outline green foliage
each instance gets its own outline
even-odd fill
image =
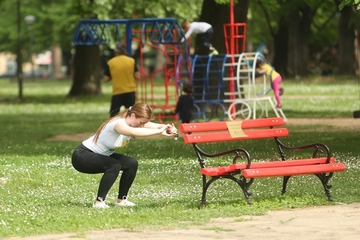
[[[318,7],[319,6],[325,2],[322,0],[305,0],[306,4],[308,4],[312,9],[313,7],[313,9]]]
[[[341,10],[346,6],[353,6],[353,4],[356,8],[356,10],[360,10],[360,0],[342,0],[339,6],[339,10]]]
[[[132,18],[167,18],[172,17],[182,19],[193,19],[199,16],[202,3],[202,1],[198,1],[186,0],[182,1],[164,0],[144,1],[140,0],[136,0],[130,1],[123,0],[121,1],[115,1],[110,4],[107,4],[109,10],[107,15],[105,19]]]
[[[216,3],[221,4],[230,4],[230,1],[232,0],[215,0]],[[234,2],[237,0],[233,1]]]
[[[279,16],[277,11],[271,11],[266,8],[264,10],[264,6],[256,1],[250,1],[249,6],[249,10],[247,22],[247,41],[253,43],[255,48],[261,43],[267,43],[272,41],[272,36],[270,26],[273,28],[277,28],[277,16]],[[270,19],[265,18],[264,11],[272,12],[275,14],[270,16]]]
[[[71,41],[78,23],[81,17],[81,15],[77,13],[73,7],[73,3],[66,1],[55,1],[51,5],[47,4],[42,5],[43,10],[39,14],[40,21],[44,20],[45,21],[41,27],[51,30],[44,37],[44,42],[48,42],[50,44],[49,48],[55,44],[59,44],[63,51],[69,51],[72,47]],[[45,38],[52,36],[52,38],[50,41]]]
[[[337,12],[333,4],[327,4],[323,3],[325,4],[321,4],[317,7],[316,14],[316,18],[314,18],[312,26],[312,31],[313,35],[309,47],[309,51],[316,54],[319,52],[319,49],[322,50],[327,47],[334,47],[337,41],[335,36],[337,36],[338,32],[338,21],[332,20],[333,19],[338,19],[335,17]]]
[[[38,0],[34,1],[21,1],[20,23],[21,31],[21,37],[23,40],[23,49],[29,49],[29,30],[24,19],[26,15],[33,15],[36,19],[32,27],[34,41],[33,46],[34,52],[40,52],[51,48],[56,44],[60,45],[65,52],[71,48],[71,40],[80,17],[77,13],[73,11],[73,6],[72,1],[54,1],[50,2],[45,0]],[[15,53],[16,45],[18,37],[16,33],[17,25],[16,15],[17,17],[16,4],[11,0],[4,0],[1,6],[3,15],[1,14],[0,19],[6,27],[0,29],[0,41],[2,42],[1,49],[3,51],[9,51]]]
[[[248,33],[247,39],[254,44],[255,47],[262,42],[268,44],[273,42],[274,35],[277,31],[280,23],[286,19],[291,19],[292,9],[299,5],[302,6],[310,6],[313,12],[313,22],[311,26],[311,36],[309,44],[309,53],[314,55],[310,57],[313,58],[317,54],[327,47],[333,46],[336,41],[338,32],[337,30],[338,18],[334,17],[337,7],[334,3],[334,1],[315,0],[299,1],[266,1],[266,4],[261,1],[250,1],[250,4],[248,20]]]
[[[186,227],[201,224],[217,217],[237,217],[240,221],[242,215],[259,215],[271,210],[287,209],[334,204],[327,201],[319,180],[314,176],[295,177],[290,179],[288,193],[280,196],[281,178],[268,178],[256,180],[251,188],[254,193],[252,197],[253,206],[247,205],[239,188],[236,184],[226,179],[218,181],[208,191],[208,205],[199,212],[198,207],[201,194],[201,177],[197,160],[192,147],[184,144],[181,138],[177,141],[166,139],[133,140],[131,144],[120,152],[133,156],[139,160],[139,171],[130,193],[131,201],[137,202],[137,207],[131,209],[113,208],[102,210],[91,208],[101,175],[90,175],[79,173],[71,167],[71,153],[83,139],[62,140],[54,136],[81,133],[92,134],[107,116],[111,92],[111,85],[103,85],[104,95],[99,97],[70,99],[65,97],[71,84],[70,80],[25,82],[24,89],[26,96],[23,103],[17,101],[17,82],[0,79],[1,108],[0,127],[2,152],[0,154],[0,189],[1,202],[0,209],[0,237],[21,236],[67,232],[78,232],[80,237],[84,231],[121,228],[136,230]],[[358,86],[356,80],[335,78],[326,82],[315,79],[310,80],[284,80],[285,93],[283,97],[284,111],[288,118],[297,117],[349,117],[350,112],[358,109]],[[332,187],[331,191],[335,202],[345,203],[358,202],[360,190],[356,185],[360,180],[358,141],[358,132],[325,126],[291,125],[290,136],[283,140],[290,145],[319,141],[326,142],[337,159],[346,164],[347,170],[341,173],[336,173],[331,181]],[[266,159],[276,156],[271,150],[274,143],[268,139],[264,144],[255,144],[251,142],[243,142],[242,146],[256,153],[257,160]],[[117,182],[108,195],[108,204],[115,201],[117,193]],[[232,142],[210,146],[215,150],[238,145],[238,143]]]

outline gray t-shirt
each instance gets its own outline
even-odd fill
[[[100,134],[96,143],[93,140],[95,136],[96,135],[94,135],[87,139],[82,142],[82,144],[92,151],[98,154],[109,156],[114,153],[117,148],[122,148],[127,146],[130,141],[132,137],[120,134],[115,130],[115,125],[120,121],[125,121],[125,119],[123,118],[119,118],[111,121],[107,124],[105,126],[100,133]]]

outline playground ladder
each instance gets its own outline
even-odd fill
[[[265,76],[259,81],[256,77],[256,60],[260,58],[259,53],[255,52],[251,52],[247,53],[242,53],[238,58],[236,73],[236,91],[237,99],[227,99],[223,101],[231,103],[227,111],[230,119],[235,115],[239,113],[243,112],[243,118],[249,118],[252,114],[252,118],[255,119],[262,116],[257,116],[257,112],[261,109],[261,112],[265,111],[265,116],[268,117],[268,111],[270,107],[278,118],[281,115],[286,121],[286,117],[281,109],[277,109],[272,97],[264,95],[268,92],[268,82]],[[227,96],[233,96],[233,93],[228,91],[228,92],[223,93]],[[237,109],[241,107],[241,111]],[[248,115],[244,113],[252,113]]]

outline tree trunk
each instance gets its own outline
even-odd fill
[[[63,77],[62,68],[62,51],[60,46],[58,45],[54,45],[52,51],[52,68],[53,76],[55,79],[59,79]]]
[[[100,51],[99,46],[76,46],[75,49],[76,50],[74,58],[74,69],[73,84],[69,94],[70,97],[76,96],[89,95],[101,95],[101,80],[103,76],[100,61]]]
[[[225,40],[223,30],[223,23],[230,23],[230,8],[229,4],[218,4],[213,0],[204,0],[203,2],[202,9],[199,21],[208,23],[212,25],[214,32],[213,36],[212,41],[213,46],[221,53],[226,53]],[[241,0],[234,4],[234,23],[246,23],[247,19],[247,15],[249,6],[249,0]],[[195,49],[195,53],[200,55],[205,53],[201,51],[202,47],[201,46],[200,39],[196,38]],[[229,17],[223,17],[227,15]]]
[[[345,6],[341,12],[341,15],[339,21],[339,27],[338,31],[339,41],[339,50],[338,54],[339,58],[338,74],[345,75],[356,75],[356,70],[355,47],[355,22],[350,20],[354,14],[351,6]]]
[[[274,37],[274,54],[273,65],[277,72],[278,72],[283,76],[288,76],[287,65],[288,48],[285,46],[288,46],[289,39],[288,26],[287,22],[284,17],[280,17],[279,22],[278,21],[279,27]]]
[[[308,55],[308,46],[311,30],[312,14],[311,10],[309,6],[304,6],[302,7],[295,8],[289,16],[288,24],[289,30],[289,45],[288,66],[289,74],[295,77],[303,77],[307,75]]]

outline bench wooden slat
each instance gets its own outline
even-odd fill
[[[212,176],[210,177],[218,176],[227,175],[227,174],[235,171],[238,169],[234,169],[230,167],[232,166],[224,166],[220,167],[216,167],[202,168],[201,167],[200,172],[203,174],[207,176]]]
[[[249,169],[266,168],[279,167],[296,166],[309,165],[322,164],[326,164],[326,162],[327,158],[315,158],[311,159],[291,160],[282,161],[264,162],[255,162],[251,163],[251,168]],[[241,170],[246,169],[247,165],[247,163],[239,163],[235,164],[232,164],[228,166],[210,167],[205,168],[201,168],[200,171],[203,174],[207,176],[220,176],[225,175],[229,173],[236,172],[237,170]],[[330,158],[330,163],[334,163],[335,162],[335,158],[331,157],[333,158]]]
[[[281,137],[288,136],[289,132],[286,128],[277,128],[276,129],[272,129],[250,130],[244,130],[244,132],[247,136],[242,137],[232,138],[229,132],[216,132],[216,134],[208,133],[194,133],[186,135],[183,136],[184,142],[187,144],[201,143],[214,142],[229,141],[244,140],[257,139],[266,138]]]
[[[332,172],[339,172],[345,170],[345,165],[341,163],[331,163],[329,164],[308,165],[300,166],[282,167],[266,168],[250,169],[246,169],[242,170],[242,173],[245,178],[262,178],[266,177],[285,176],[289,176],[307,174],[316,174]]]
[[[312,158],[308,159],[290,160],[283,161],[257,162],[252,162],[250,168],[250,169],[261,168],[283,167],[297,166],[304,165],[326,164],[326,162],[327,158]],[[233,170],[241,170],[246,168],[247,164],[243,163],[237,163],[239,164],[234,164],[230,165],[230,169]],[[335,162],[335,158],[333,157],[331,158],[330,159],[330,163],[334,163]]]
[[[217,131],[227,130],[227,126],[226,121],[221,121],[223,122],[212,122],[194,123],[190,123],[180,124],[180,130],[182,133],[195,132]],[[284,119],[282,118],[264,118],[262,119],[257,119],[245,120],[241,121],[241,125],[242,129],[255,128],[267,127],[274,126],[281,126],[285,124]]]

